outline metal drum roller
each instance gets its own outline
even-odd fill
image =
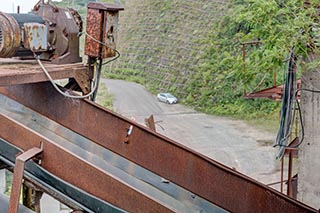
[[[0,12],[0,57],[4,57],[7,58],[15,56],[16,53],[20,46],[21,36],[20,28],[18,23],[11,15]]]

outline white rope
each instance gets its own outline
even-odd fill
[[[82,99],[86,98],[90,96],[94,93],[97,88],[97,84],[96,82],[91,92],[87,94],[82,96],[72,95],[69,94],[62,91],[56,84],[53,79],[50,75],[49,73],[42,63],[39,56],[36,56],[35,58],[41,68],[50,81],[51,83],[58,92],[62,95],[69,98],[76,99]],[[95,71],[96,73],[97,76],[97,71]],[[96,64],[95,67],[96,69]]]
[[[50,75],[49,73],[42,63],[40,59],[40,56],[36,55],[35,54],[35,58],[39,65],[54,87],[60,94],[66,97],[76,99],[83,99],[88,97],[95,93],[98,87],[98,82],[99,82],[98,78],[99,72],[102,70],[97,71],[96,68],[96,64],[95,67],[95,71],[96,75],[95,79],[96,79],[94,86],[91,92],[85,95],[81,96],[71,95],[62,91],[56,84],[53,79]],[[101,66],[109,63],[112,61],[113,61],[120,57],[120,52],[115,49],[100,41],[96,39],[86,32],[84,32],[89,38],[98,43],[102,45],[106,46],[117,53],[117,56],[110,60],[106,62],[101,64]],[[81,32],[80,34],[82,34]]]

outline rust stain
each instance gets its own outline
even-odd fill
[[[99,3],[89,3],[87,13],[87,27],[86,31],[88,35],[86,36],[85,53],[87,55],[98,58],[105,58],[112,57],[116,56],[116,52],[111,49],[116,49],[116,45],[118,22],[119,10],[123,10],[123,8],[118,6],[114,5]]]

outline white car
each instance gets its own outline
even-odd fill
[[[176,97],[169,93],[159,93],[157,96],[157,100],[163,102],[170,104],[174,104],[178,102],[178,99]]]

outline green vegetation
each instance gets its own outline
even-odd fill
[[[123,80],[134,82],[144,85],[146,85],[146,80],[145,73],[139,70],[129,69],[124,68],[120,70],[118,69],[111,73],[107,71],[110,69],[105,69],[103,75],[104,78],[114,79],[118,79]]]
[[[5,195],[10,196],[12,184],[13,175],[12,172],[11,172],[7,170],[5,170],[6,172],[6,188],[7,186],[5,193]]]
[[[54,1],[54,3],[58,6],[66,8],[72,8],[77,10],[82,17],[83,18],[85,18],[86,10],[86,4],[89,2],[95,2],[95,0],[63,0],[59,2]],[[124,0],[99,0],[99,2],[114,3],[123,4],[124,2]]]
[[[316,52],[315,43],[315,35],[316,31],[311,31],[317,27],[316,23],[320,23],[318,13],[316,6],[319,6],[318,1],[309,1],[310,5],[305,5],[303,1],[294,0],[290,1],[283,1],[275,0],[271,1],[259,0],[240,0],[234,1],[227,5],[229,9],[225,11],[225,16],[218,22],[214,26],[207,39],[201,43],[206,43],[209,47],[206,53],[204,62],[199,65],[198,73],[194,76],[194,80],[189,87],[189,94],[185,100],[190,104],[195,104],[198,108],[208,112],[226,115],[231,115],[249,118],[272,114],[276,110],[278,110],[278,104],[267,100],[244,100],[242,97],[244,87],[249,91],[270,87],[273,83],[273,73],[277,72],[278,76],[277,83],[282,85],[283,81],[283,73],[285,62],[292,50],[302,59],[312,53]],[[248,53],[244,64],[241,50],[242,42],[259,41],[259,44],[246,47]],[[319,60],[307,65],[304,60],[300,60],[300,68],[303,64],[304,69],[319,64]]]
[[[281,0],[236,0],[229,3],[221,3],[210,0],[197,1],[167,0],[157,0],[151,1],[133,0],[125,2],[127,10],[121,12],[118,48],[122,54],[120,60],[114,62],[106,71],[104,76],[111,78],[119,78],[144,84],[151,92],[169,91],[176,95],[187,104],[199,110],[209,113],[248,119],[258,118],[263,120],[268,116],[277,114],[280,104],[272,101],[259,99],[253,100],[243,99],[244,87],[248,93],[273,86],[273,74],[277,73],[277,84],[284,84],[283,74],[287,69],[286,60],[293,49],[299,57],[298,71],[309,70],[319,65],[319,61],[307,62],[306,57],[311,53],[318,53],[319,37],[319,0],[304,1],[300,0],[285,1]],[[68,6],[79,5],[82,9],[86,0],[64,0],[58,4]],[[256,45],[246,45],[246,59],[244,63],[242,56],[242,42],[259,41]],[[278,116],[272,116],[276,121]],[[120,2],[111,0],[107,2]]]
[[[103,83],[100,83],[97,95],[96,100],[97,103],[104,107],[112,110],[113,108],[113,95],[109,93],[106,87]]]

